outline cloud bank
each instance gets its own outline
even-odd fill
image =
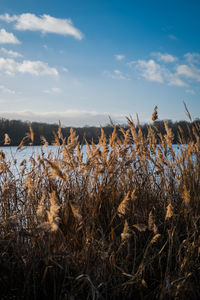
[[[88,111],[72,110],[68,110],[64,112],[47,112],[45,113],[28,111],[12,112],[13,111],[8,112],[8,111],[1,112],[1,117],[11,119],[16,119],[26,121],[26,120],[31,121],[43,122],[52,123],[56,123],[60,120],[63,126],[72,126],[76,127],[80,126],[81,127],[86,125],[90,126],[94,126],[105,125],[109,123],[109,114],[113,121],[117,123],[126,123],[125,116],[121,115],[104,113],[100,113]]]

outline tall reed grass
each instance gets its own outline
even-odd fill
[[[75,133],[72,128],[70,136],[67,140],[62,136],[60,124],[54,143],[58,148],[57,154],[50,153],[46,158],[43,150],[36,158],[32,155],[28,165],[26,159],[19,165],[13,161],[9,163],[3,151],[0,152],[0,287],[1,299],[139,299],[200,299],[200,293],[200,155],[200,129],[194,126],[192,134],[196,136],[196,141],[185,144],[184,132],[179,128],[180,149],[177,153],[173,147],[173,135],[170,128],[165,124],[166,134],[162,136],[154,125],[149,126],[148,136],[144,138],[138,120],[138,131],[131,118],[127,118],[129,130],[120,129],[124,138],[118,138],[114,124],[112,136],[106,137],[102,128],[98,144],[87,144],[87,157],[83,157],[83,146],[78,143]],[[34,135],[32,129],[19,146],[19,150],[27,139],[33,143]],[[153,121],[157,120],[157,109],[154,109]],[[5,144],[9,143],[9,136],[5,135]],[[46,140],[42,137],[43,143],[48,146]],[[14,165],[17,171],[11,171]]]

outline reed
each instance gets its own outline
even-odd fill
[[[83,156],[83,146],[79,144],[75,132],[71,129],[70,137],[66,140],[62,135],[60,123],[58,133],[54,133],[54,143],[58,148],[57,154],[50,153],[46,156],[42,149],[40,155],[31,157],[29,163],[25,160],[18,164],[14,160],[9,162],[3,151],[0,152],[0,287],[1,299],[147,299],[200,299],[200,293],[200,159],[200,148],[199,129],[194,126],[193,130],[196,140],[180,146],[179,152],[175,152],[173,146],[173,135],[170,128],[165,124],[166,135],[161,135],[154,124],[149,126],[148,135],[143,136],[138,119],[137,129],[132,119],[127,118],[129,129],[120,128],[124,138],[119,138],[113,123],[113,135],[107,138],[102,128],[98,144],[87,144],[87,156]],[[28,143],[33,143],[34,135],[32,127],[19,146],[19,151]],[[184,133],[180,127],[179,137],[180,143],[184,143]],[[152,117],[154,122],[158,117],[156,106]],[[5,144],[9,144],[10,140],[9,136],[5,134]],[[49,147],[43,136],[42,141]]]

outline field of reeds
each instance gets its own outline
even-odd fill
[[[96,299],[200,299],[200,129],[195,124],[191,133],[196,140],[186,143],[185,133],[180,127],[179,134],[180,145],[178,151],[174,151],[172,130],[165,123],[166,133],[163,137],[154,124],[149,126],[148,136],[144,138],[138,122],[137,129],[131,118],[127,118],[129,128],[125,131],[122,127],[123,138],[117,136],[114,124],[112,136],[106,137],[102,129],[98,144],[87,144],[87,155],[83,156],[83,146],[78,143],[75,133],[71,128],[71,136],[66,140],[62,135],[60,126],[54,141],[58,148],[57,154],[50,153],[47,157],[42,150],[41,155],[31,157],[29,161],[22,161],[20,165],[14,161],[9,162],[2,150],[0,156],[0,299],[53,299],[57,300]],[[19,152],[26,140],[33,141],[34,135],[30,127],[30,132],[19,146]],[[9,137],[5,136],[5,143],[9,144]],[[48,146],[43,136],[44,147]],[[155,109],[153,119],[157,118]]]

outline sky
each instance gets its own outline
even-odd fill
[[[132,116],[134,120],[137,112],[141,122],[150,122],[153,109],[157,104],[159,119],[183,120],[187,119],[184,109],[183,100],[186,104],[194,120],[200,116],[200,0],[170,0],[166,1],[154,0],[60,0],[54,1],[22,0],[18,1],[10,0],[0,0],[0,117],[15,119],[56,123],[60,120],[63,125],[67,126],[104,125],[109,123],[109,116],[117,123],[126,123],[125,116]]]

